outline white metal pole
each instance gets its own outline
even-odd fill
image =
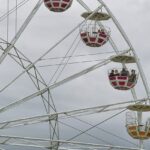
[[[27,71],[34,67],[34,65],[44,57],[50,52],[63,41],[71,34],[81,25],[86,21],[100,9],[101,9],[102,6],[100,6],[94,10],[92,14],[88,16],[85,20],[80,23],[68,33],[56,43],[48,50],[40,57],[32,63],[26,67],[22,73],[21,73],[16,77],[9,83],[4,87],[5,88],[0,89],[0,93],[1,92],[4,90],[14,82]]]
[[[11,136],[4,135],[0,136],[0,138],[6,138],[12,140],[10,139],[18,140],[21,142],[17,144],[16,142],[12,142],[12,143],[8,141],[9,142],[3,143],[5,144],[12,145],[25,144],[25,146],[29,146],[27,144],[29,144],[30,147],[31,145],[28,143],[30,143],[30,140],[32,144],[33,143],[32,141],[36,142],[37,144],[39,141],[39,144],[35,145],[33,145],[32,146],[37,147],[35,146],[40,146],[47,147],[47,145],[43,145],[50,141],[53,142],[58,142],[62,144],[68,144],[68,146],[74,145],[87,146],[87,148],[85,147],[80,148],[83,149],[81,148],[85,149],[83,148],[88,149],[90,149],[109,148],[121,150],[140,150],[137,148],[133,148],[121,146],[108,145],[100,144],[91,143],[81,142],[74,141],[58,140],[53,140],[38,138],[25,137]]]
[[[70,76],[69,77],[62,80],[43,89],[28,96],[20,100],[10,104],[10,105],[7,106],[0,109],[0,112],[2,112],[6,111],[11,108],[16,106],[27,101],[40,95],[48,91],[49,90],[53,89],[59,86],[75,79],[92,71],[111,62],[111,58],[112,58],[115,56],[111,57],[107,59],[106,60],[99,63],[88,68],[84,70],[82,70],[82,71]],[[128,52],[130,50],[128,50],[122,53],[120,54],[124,54]]]
[[[30,22],[33,17],[39,9],[43,2],[43,0],[39,0],[37,4],[36,5],[27,18],[23,24],[20,28],[18,32],[17,32],[15,36],[9,44],[9,45],[4,51],[0,57],[0,64],[1,64],[11,49],[12,49],[14,45],[17,41],[27,26]]]
[[[78,3],[84,7],[87,11],[91,12],[90,8],[81,0],[77,0]]]
[[[35,116],[28,118],[22,118],[17,120],[13,120],[2,122],[0,122],[0,129],[5,129],[14,127],[19,126],[23,126],[32,124],[36,124],[42,122],[46,122],[50,120],[54,120],[58,115],[60,119],[64,119],[69,117],[67,116],[73,116],[73,117],[81,115],[80,116],[90,115],[88,114],[90,114],[103,112],[116,110],[120,110],[121,106],[117,107],[115,106],[122,105],[122,109],[126,108],[126,105],[134,103],[134,102],[135,101],[131,100],[126,102],[115,103],[107,105],[95,106],[97,107],[91,107],[79,109],[69,111],[53,113],[45,115],[39,116]],[[146,99],[139,99],[135,102],[138,103],[142,101],[146,101]],[[112,106],[112,110],[111,108]],[[107,111],[106,109],[107,107]],[[1,108],[0,110],[1,112]]]
[[[137,112],[138,120],[138,124],[140,132],[142,129],[142,112],[140,111],[141,112]],[[139,146],[140,150],[141,150],[145,147],[144,146],[143,140],[139,140]]]

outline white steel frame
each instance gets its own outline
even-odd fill
[[[19,62],[16,58],[19,58],[20,61],[20,65],[24,68],[24,71],[20,74],[13,80],[3,88],[0,90],[1,92],[11,85],[12,84],[21,76],[25,73],[26,73],[26,71],[33,82],[32,78],[35,78],[37,80],[37,84],[35,83],[34,83],[37,88],[38,91],[22,99],[16,101],[2,108],[0,108],[0,113],[7,111],[12,108],[16,107],[21,104],[30,100],[35,97],[40,96],[41,96],[42,99],[46,107],[46,103],[48,103],[47,110],[48,115],[43,116],[39,116],[27,118],[16,120],[4,122],[0,123],[0,127],[1,129],[6,128],[22,125],[32,124],[47,121],[55,120],[56,123],[58,115],[64,115],[68,114],[75,115],[82,115],[102,112],[116,110],[120,109],[124,109],[126,107],[118,107],[110,109],[107,109],[112,106],[117,105],[117,106],[122,104],[133,103],[130,101],[125,103],[121,103],[111,104],[106,106],[102,106],[91,108],[87,108],[79,110],[75,110],[68,112],[61,112],[57,113],[56,110],[54,103],[53,105],[55,113],[51,114],[49,110],[50,106],[50,100],[51,98],[52,99],[51,95],[50,90],[77,78],[90,72],[111,62],[111,58],[116,57],[114,56],[110,57],[107,59],[88,68],[69,77],[53,84],[51,85],[47,85],[39,73],[35,66],[36,63],[38,62],[58,45],[62,42],[71,34],[82,24],[90,18],[94,13],[99,11],[101,8],[105,8],[107,12],[111,17],[112,20],[120,32],[122,36],[130,48],[121,53],[118,52],[118,48],[117,47],[111,38],[110,39],[109,41],[117,55],[127,54],[125,53],[131,52],[136,59],[136,63],[147,95],[148,96],[144,99],[138,100],[134,89],[132,90],[132,94],[135,101],[134,100],[135,103],[139,102],[141,103],[149,101],[150,95],[150,90],[146,80],[146,78],[136,53],[132,45],[124,31],[117,20],[114,16],[110,10],[102,0],[97,0],[100,4],[100,6],[93,11],[93,13],[80,23],[73,29],[55,44],[40,57],[36,60],[37,61],[32,62],[25,57],[22,53],[17,51],[14,46],[17,41],[23,32],[34,16],[39,9],[43,2],[43,0],[39,0],[34,8],[21,27],[15,36],[9,44],[9,46],[5,49],[3,53],[0,57],[0,63],[2,63],[7,55],[8,55],[13,58],[16,62]],[[80,143],[78,142],[79,145],[84,145],[89,146],[89,148],[86,148],[90,150],[90,146],[92,146],[91,148],[98,149],[101,147],[105,148],[106,147],[110,149],[133,149],[131,148],[127,148],[104,145],[100,145],[85,143]],[[89,7],[81,0],[77,0],[87,11],[91,11]],[[138,112],[138,118],[139,124],[141,123],[142,119],[142,112]],[[142,150],[144,147],[143,142],[144,141],[140,140],[138,149]],[[26,138],[16,137],[9,137],[8,135],[6,142],[3,142],[9,144],[7,141],[12,138],[17,139],[24,139]],[[24,66],[22,56],[23,56],[25,60],[29,62],[29,63],[28,67]],[[16,56],[14,57],[10,52],[13,47],[16,51]],[[47,92],[50,98],[48,100],[42,95]],[[46,88],[42,89],[39,86],[39,82],[44,84]],[[30,73],[30,69],[35,69],[35,73],[34,75]],[[68,142],[70,141],[63,141],[63,142],[64,143],[70,143]],[[100,21],[98,25],[103,26]],[[70,142],[71,144],[76,144],[76,142]],[[56,141],[60,143],[62,142],[62,141]],[[4,137],[5,136],[0,136],[0,137]],[[53,104],[53,99],[52,102]]]

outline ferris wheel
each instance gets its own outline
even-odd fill
[[[145,142],[150,138],[150,119],[146,116],[150,109],[150,90],[142,67],[136,52],[123,29],[107,5],[101,0],[95,0],[95,3],[87,2],[80,0],[17,0],[1,0],[5,7],[0,7],[0,51],[0,65],[1,75],[0,92],[1,96],[0,119],[0,139],[1,149],[12,149],[15,145],[17,150],[23,147],[31,149],[50,149],[54,150],[79,149],[88,150],[92,149],[99,150],[142,150],[147,149]],[[121,115],[116,124],[106,124]],[[75,23],[79,18],[82,22]],[[121,95],[121,101],[116,99]],[[79,8],[73,11],[74,6]],[[74,11],[74,16],[70,15]],[[69,27],[73,24],[73,28]],[[145,94],[138,93],[140,91]],[[98,92],[98,96],[94,95]],[[42,49],[49,49],[45,51]]]

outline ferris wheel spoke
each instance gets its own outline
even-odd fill
[[[19,126],[23,126],[32,124],[36,124],[42,122],[47,122],[49,120],[53,120],[57,118],[58,115],[59,117],[59,119],[64,119],[72,117],[81,116],[83,116],[97,113],[101,113],[103,112],[116,110],[125,109],[128,105],[136,102],[136,104],[144,102],[148,100],[148,98],[146,99],[141,99],[134,101],[132,99],[132,101],[116,103],[107,105],[93,107],[81,109],[68,111],[64,112],[60,112],[48,114],[46,115],[38,116],[27,118],[26,118],[15,120],[3,122],[0,123],[0,129],[4,129]],[[110,108],[111,109],[106,109],[106,108]]]
[[[98,141],[99,142],[104,142],[102,143],[113,145],[109,142],[108,142],[102,138],[99,138],[99,137],[92,134],[85,132],[87,133],[83,133],[87,136],[93,138],[93,139]],[[82,130],[73,126],[68,124],[61,121],[59,121],[59,123],[72,129],[75,129],[73,130],[80,132],[78,133],[82,133]]]
[[[40,83],[46,87],[47,86],[45,82],[39,73],[35,66],[33,67],[34,75],[33,75],[29,72],[32,70],[28,71],[27,72],[27,73],[29,77],[39,92],[40,88],[41,90]],[[47,92],[48,96],[48,98],[43,95],[45,94],[42,94],[40,95],[44,105],[45,109],[47,113],[52,113],[52,109],[55,113],[56,111],[56,109],[52,99],[51,98],[52,104],[51,104],[50,100],[50,96],[48,95],[51,95],[50,92]],[[55,124],[54,128],[53,125],[50,120],[52,119],[49,118],[48,120],[49,124],[49,128],[51,128],[52,126],[54,133],[53,131],[53,135],[52,137],[50,136],[52,139],[55,138],[55,134],[57,137],[57,133],[56,129],[57,123],[55,123]],[[20,58],[20,56],[16,50],[15,51],[17,55],[17,57],[19,60],[23,69],[25,68],[24,63]],[[52,122],[56,122],[56,120],[58,119],[56,118],[52,120],[54,121]],[[38,76],[39,75],[43,82],[42,83]]]
[[[95,128],[103,132],[116,138],[123,141],[131,144],[135,146],[139,146],[138,145],[130,141],[125,138],[118,135],[107,130],[109,129],[106,129],[105,131],[105,129],[98,127]],[[90,126],[95,126],[93,124],[88,121],[82,120],[84,119],[79,119],[79,118],[74,116],[73,118],[72,116],[72,118],[81,122]]]
[[[91,11],[89,7],[81,0],[77,0],[78,3],[82,6],[88,11],[90,12]]]
[[[8,53],[9,56],[18,64],[19,64],[24,70],[25,66],[23,62],[24,61],[28,63],[30,63],[30,61],[24,58],[22,58],[18,55],[13,55],[15,54]],[[41,77],[40,75],[40,77],[41,79],[37,78],[37,76],[32,74],[30,71],[27,71],[27,73],[33,82],[34,82],[32,78],[36,79],[37,81],[38,79],[38,82],[44,85],[46,85],[46,84],[42,78]],[[38,72],[38,76],[39,74],[38,70],[34,67],[32,68],[36,71],[34,72]],[[7,88],[9,86],[7,86],[3,88],[2,87],[1,92]]]
[[[80,150],[85,149],[89,150],[94,149],[101,149],[110,148],[116,150],[116,149],[119,150],[139,150],[139,148],[126,147],[122,146],[107,145],[101,144],[89,143],[73,141],[57,140],[46,139],[38,138],[25,137],[11,136],[2,135],[1,137],[0,135],[0,144],[10,145],[19,146],[31,147],[40,148],[47,148],[49,149],[56,145],[56,143],[62,144],[66,144],[65,145],[64,147],[60,147],[59,149],[66,149],[65,146],[70,148],[71,149],[76,149],[80,147],[82,149]],[[50,148],[49,143],[50,142],[52,142],[53,145]],[[5,144],[4,142],[5,140]]]
[[[82,24],[92,16],[100,9],[101,9],[102,6],[100,6],[96,8],[91,15],[88,16],[85,20],[80,23],[68,33],[61,39],[55,44],[47,51],[40,57],[35,61],[31,64],[26,67],[24,71],[17,76],[9,83],[2,89],[0,91],[1,92],[12,84],[20,77],[27,71],[31,69],[33,67],[34,67],[37,62],[38,62],[49,53],[57,46],[62,42],[71,34]],[[13,43],[12,45],[11,43],[9,47],[13,47]],[[0,55],[3,56],[3,55],[4,54]]]
[[[26,4],[29,0],[24,0],[19,3],[18,4],[16,8],[16,6],[9,11],[10,12],[3,14],[5,15],[0,16],[0,22],[4,20],[4,18],[5,20],[7,16],[11,14],[17,9],[21,7]]]
[[[28,75],[31,80],[39,92],[40,88],[41,90],[40,84],[44,85],[46,88],[47,86],[44,80],[38,71],[35,66],[34,66],[32,70],[28,71],[27,72]],[[14,52],[15,50],[16,55],[13,54],[13,56],[9,51],[8,55],[24,69],[25,67],[25,63],[31,64],[31,61],[23,54],[17,50],[18,49],[14,47]],[[47,110],[45,102],[46,103],[50,106],[47,106],[51,108],[56,112],[56,109],[54,109],[54,102],[51,106],[50,102],[48,102],[49,100],[42,94],[41,93],[41,98],[45,107],[46,111]],[[33,73],[29,73],[32,71],[33,69]]]
[[[20,28],[18,32],[17,32],[15,36],[10,43],[10,44],[5,50],[0,57],[0,62],[1,64],[9,52],[13,47],[14,45],[17,41],[27,26],[30,22],[33,17],[36,13],[42,4],[43,2],[43,0],[39,0],[38,2],[32,11],[27,18],[23,24]]]
[[[69,49],[62,60],[61,61],[56,70],[52,76],[49,82],[47,83],[51,84],[54,78],[55,77],[56,77],[55,81],[53,83],[57,82],[57,80],[62,73],[65,68],[67,65],[71,57],[68,57],[66,61],[67,54],[68,55],[71,51],[71,56],[72,56],[74,52],[75,52],[77,47],[78,47],[80,40],[78,42],[75,46],[76,47],[72,50],[73,47],[75,43],[76,42],[79,35],[78,33],[70,47],[69,48]],[[62,69],[61,70],[62,63],[64,65]],[[57,76],[58,71],[59,73]],[[60,73],[59,71],[60,69]]]
[[[38,71],[35,67],[35,65],[33,68],[34,72],[34,76],[31,72],[30,74],[30,71],[27,71],[27,73],[29,77],[32,81],[35,86],[39,91],[40,88],[40,84],[38,83],[40,83],[45,86],[46,86],[46,84],[42,77],[41,76]],[[24,57],[26,58],[21,58],[19,53],[17,49],[14,47],[14,49],[16,53],[16,55],[13,54],[13,55],[10,53],[7,54],[10,55],[11,58],[16,62],[17,62],[24,70],[25,66],[23,61],[30,63],[31,62],[28,58],[23,55],[23,57]],[[47,101],[48,104],[48,100],[46,100],[46,98],[41,94],[42,99],[43,101]],[[39,75],[40,77],[41,78],[38,77]]]
[[[17,56],[15,57],[19,59],[20,63],[17,63],[21,65],[20,66],[24,69],[27,67],[23,64],[26,64],[23,62],[29,62],[27,63],[32,64],[32,62],[22,53],[15,47],[14,48],[14,49],[16,53]],[[37,80],[37,83],[40,83],[44,85],[45,86],[47,86],[46,83],[41,75],[38,70],[35,66],[33,66],[34,71],[34,75],[31,73],[29,72],[31,71],[27,71],[27,72],[29,75],[30,76]],[[12,57],[15,61],[17,60]]]
[[[39,92],[36,92],[22,99],[8,105],[7,106],[0,109],[0,112],[6,111],[11,108],[15,107],[36,97],[42,94],[43,94],[49,90],[53,89],[59,86],[75,79],[88,73],[94,70],[107,64],[110,63],[112,58],[116,56],[111,56],[113,57],[110,57],[104,61],[101,62],[86,69],[80,72],[70,76],[70,77],[64,79],[43,89],[38,91]],[[129,51],[131,50],[127,50],[123,52],[120,54],[124,54],[128,52]]]
[[[119,23],[110,10],[105,4],[102,0],[97,0],[99,3],[103,5],[111,17],[114,22],[118,28],[120,32],[124,38],[127,43],[128,43],[129,47],[133,48],[132,47],[132,45],[126,34]]]
[[[4,136],[3,136],[1,137],[0,138],[0,144],[3,145],[3,144],[6,145],[11,145],[22,146],[26,146],[23,144],[27,144],[31,146],[32,148],[32,145],[38,145],[37,141],[35,140],[30,140],[30,141],[25,138],[25,139],[17,137],[19,138],[16,137]],[[38,146],[33,146],[36,147]],[[17,143],[16,141],[17,139]],[[21,145],[20,143],[21,141]],[[44,149],[43,147],[42,149]]]
[[[40,79],[41,78],[40,80],[38,76],[39,74],[39,73],[35,67],[33,67],[34,71],[34,76],[31,72],[30,74],[30,71],[27,71],[27,73],[29,77],[32,81],[35,86],[39,91],[40,87],[40,84],[38,83],[40,83],[45,86],[46,86],[46,84],[44,80],[43,81],[43,77],[42,79],[40,75]],[[16,49],[15,48],[16,55],[11,55],[9,52],[8,55],[10,55],[11,58],[16,62],[24,69],[25,67],[23,60],[24,61],[29,63],[30,62],[27,58],[26,60],[22,59]],[[41,93],[41,96],[43,100],[43,101],[47,101],[43,95]]]
[[[37,67],[33,67],[34,75],[31,73],[29,72],[32,70],[28,71],[27,72],[28,76],[29,74],[29,78],[30,78],[37,89],[39,92],[40,88],[41,90],[40,83],[46,87],[47,86],[45,82],[40,74],[36,68]],[[17,56],[14,58],[15,57],[11,56],[24,70],[25,66],[24,63],[20,56],[20,55],[15,47],[15,51]],[[46,108],[45,102],[49,105],[48,107],[52,108],[56,113],[56,109],[54,107],[54,102],[53,104],[49,104],[51,103],[47,101],[50,101],[42,94],[41,93],[41,97],[45,107]],[[22,54],[24,58],[25,57],[28,61],[28,62],[32,62],[31,61]],[[18,62],[19,60],[20,62],[20,63]]]
[[[9,51],[8,55],[13,58],[14,57],[15,58],[19,58],[21,60],[19,61],[24,61],[28,63],[30,63],[30,62],[26,57],[22,56],[21,56],[17,53],[20,53],[17,48],[13,46],[13,48],[16,54],[14,54],[10,52]],[[4,48],[0,46],[0,50],[2,50],[4,52],[6,50],[2,49]],[[3,41],[5,42],[2,44],[6,44],[10,45],[10,44],[6,42],[8,41]],[[2,40],[2,39],[1,38],[1,40]],[[19,56],[18,57],[18,55],[19,55]]]

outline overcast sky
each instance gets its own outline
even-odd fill
[[[133,99],[130,91],[120,91],[113,89],[109,83],[107,75],[108,71],[112,68],[121,68],[121,65],[116,63],[112,63],[102,67],[90,73],[56,88],[51,91],[58,112],[94,106],[98,106],[112,103],[128,101]],[[43,4],[15,45],[21,52],[33,62],[38,58],[71,30],[80,23],[83,19],[80,15],[86,11],[74,0],[72,6],[65,13],[58,13],[50,12]],[[150,50],[150,32],[149,28],[150,24],[150,1],[146,0],[113,0],[109,1],[105,1],[108,6],[123,28],[130,40],[138,55],[147,79],[148,85],[150,78],[149,62]],[[112,52],[113,50],[109,43],[100,48],[89,48],[81,41],[79,35],[76,41],[75,40],[80,30],[78,29],[66,39],[44,58],[57,57],[63,57],[74,41],[76,45],[80,39],[80,41],[73,55],[88,54]],[[17,81],[4,91],[0,93],[0,108],[13,102],[29,95],[37,91],[27,74],[23,74]],[[28,117],[45,114],[45,110],[40,97],[37,97],[28,102],[0,115],[0,120],[3,121],[17,119],[23,117]],[[23,136],[27,137],[48,138],[48,124],[44,123],[30,126],[20,127],[0,131],[1,135]],[[0,67],[0,76],[1,80],[0,85],[0,89],[16,77],[23,69],[13,60],[8,55],[7,57]],[[132,139],[127,133],[125,125],[126,123],[125,113],[123,113],[118,116],[105,123],[100,125],[99,127],[123,137],[137,144],[137,141]],[[78,129],[84,130],[90,127],[74,119],[69,119],[67,120],[60,120],[59,126],[60,128],[60,139],[64,140],[70,138],[79,133],[61,123],[61,122],[66,123]],[[41,61],[35,65],[47,83],[48,83],[53,74],[58,66],[46,67],[38,67],[44,65],[57,64],[61,62],[59,58],[58,60],[51,60]],[[111,36],[117,45],[120,51],[125,50],[128,48],[121,35],[111,20],[102,23],[111,31]],[[105,140],[111,144],[123,146],[134,146],[126,142],[122,141],[99,130],[94,129],[87,133],[89,133]],[[92,65],[96,64],[97,62],[68,65],[58,80],[59,81]],[[18,10],[18,28],[19,28],[38,0],[30,0],[27,4]],[[102,113],[79,118],[87,121],[92,124],[99,123],[119,111]],[[101,55],[73,58],[71,58],[70,62],[82,61],[108,58],[110,55],[114,55],[115,53],[109,53]],[[15,34],[15,14],[11,14],[9,22],[9,42]],[[145,90],[140,77],[135,88],[136,89],[138,98],[146,98]],[[73,140],[78,141],[84,141],[93,143],[106,144],[86,135],[83,135]],[[0,22],[0,37],[6,40],[6,33],[7,29],[6,20]],[[0,0],[0,17],[6,12],[6,0]],[[98,5],[96,0],[87,0],[84,2],[94,10]],[[16,0],[10,0],[10,9],[14,6]],[[150,146],[149,141],[145,141],[145,148],[148,150]],[[128,65],[126,67],[137,69],[136,64]],[[144,123],[149,116],[149,113],[144,113]],[[15,150],[28,150],[26,148],[14,147]],[[5,147],[6,150],[12,150],[12,147]],[[3,44],[1,45],[4,47],[7,45]],[[30,150],[33,148],[27,148]]]

